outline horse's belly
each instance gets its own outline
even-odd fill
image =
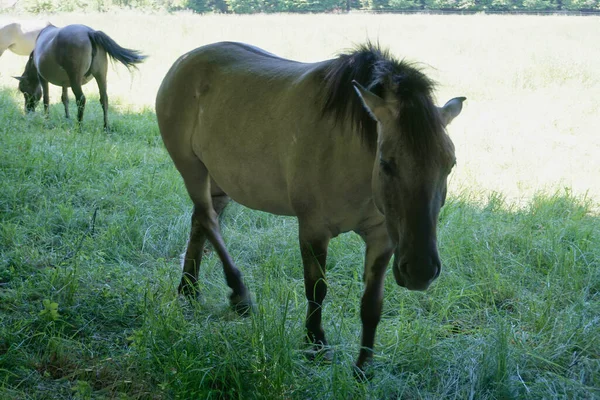
[[[295,215],[290,202],[287,188],[280,171],[274,164],[272,168],[264,165],[258,165],[255,159],[246,163],[233,162],[227,164],[239,166],[235,171],[227,169],[220,161],[218,165],[214,165],[210,162],[205,163],[213,179],[225,193],[238,203],[250,208],[280,215]]]
[[[58,86],[70,86],[70,80],[68,75],[66,71],[61,67],[54,63],[48,62],[47,63],[41,62],[38,67],[39,74],[47,81],[52,84]]]
[[[251,144],[238,142],[238,146],[221,146],[228,141],[219,141],[212,139],[210,146],[210,151],[206,151],[208,144],[203,147],[201,143],[194,146],[196,153],[207,168],[211,177],[224,192],[238,203],[250,208],[281,215],[295,215],[290,203],[287,184],[283,167],[279,154],[273,150],[255,147]]]
[[[54,85],[64,87],[71,87],[71,80],[67,71],[52,57],[47,57],[45,58],[40,58],[37,66],[39,73],[45,80]],[[90,74],[82,77],[76,76],[72,77],[82,85],[83,85],[89,82],[94,77]]]

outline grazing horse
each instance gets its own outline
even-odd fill
[[[33,50],[38,36],[41,30],[48,26],[50,22],[42,21],[25,21],[21,22],[13,22],[0,26],[0,57],[7,49],[18,55],[29,56]]]
[[[108,56],[129,68],[142,61],[147,57],[134,50],[123,48],[102,31],[96,31],[89,27],[82,25],[69,25],[61,28],[51,25],[40,31],[34,50],[29,58],[24,72],[21,77],[15,77],[19,81],[19,89],[24,95],[26,112],[34,111],[40,97],[40,85],[43,92],[44,111],[48,114],[49,98],[48,83],[63,87],[61,99],[64,105],[66,117],[69,118],[68,99],[68,88],[71,87],[76,99],[78,112],[77,116],[78,122],[82,121],[86,100],[81,87],[94,77],[98,85],[104,120],[104,129],[108,128],[107,114],[108,108],[107,83],[106,79],[108,63]]]
[[[200,47],[180,57],[166,75],[157,94],[156,113],[163,141],[181,176],[194,206],[179,292],[195,296],[200,263],[207,238],[222,261],[227,284],[232,289],[231,304],[241,314],[253,307],[250,295],[222,240],[217,217],[230,198],[248,207],[280,215],[296,216],[299,224],[299,243],[304,269],[305,292],[308,302],[306,318],[307,338],[319,352],[327,343],[321,321],[321,307],[328,288],[325,276],[328,242],[341,233],[354,230],[366,243],[363,278],[365,287],[361,303],[362,336],[360,353],[356,364],[360,369],[372,358],[375,333],[381,314],[385,271],[393,254],[393,274],[397,284],[411,290],[425,290],[440,273],[441,265],[436,242],[437,219],[446,197],[447,177],[455,163],[454,146],[445,129],[446,125],[460,113],[464,97],[453,98],[440,108],[435,106],[432,95],[434,84],[426,75],[410,63],[398,61],[377,46],[369,44],[330,60],[313,63],[303,63],[285,59],[242,43],[223,42]]]

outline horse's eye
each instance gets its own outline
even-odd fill
[[[383,172],[387,175],[393,176],[395,172],[395,164],[393,161],[389,161],[381,159],[380,160],[380,167]]]

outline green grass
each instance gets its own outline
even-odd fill
[[[426,293],[412,293],[400,288],[388,276],[383,318],[378,334],[374,380],[363,385],[354,381],[350,368],[358,348],[362,245],[356,235],[345,235],[333,241],[329,259],[330,290],[325,305],[325,326],[336,352],[333,364],[319,364],[305,359],[301,352],[305,306],[295,220],[250,211],[234,203],[223,216],[224,233],[233,257],[241,265],[258,304],[258,313],[243,320],[230,311],[220,265],[213,252],[206,257],[201,276],[202,302],[190,305],[175,295],[180,272],[179,258],[188,234],[189,200],[162,146],[152,111],[110,114],[115,133],[106,136],[101,129],[101,111],[91,106],[81,133],[72,122],[62,120],[61,105],[55,106],[48,121],[40,115],[21,116],[13,95],[4,91],[1,95],[2,138],[0,204],[0,398],[294,398],[589,398],[600,395],[600,293],[600,218],[590,213],[592,202],[563,192],[536,196],[525,209],[509,205],[496,193],[480,206],[466,195],[451,198],[441,214],[439,241],[445,266],[441,279]]]
[[[38,114],[23,115],[22,103],[4,69],[0,78],[0,388],[0,399],[255,399],[543,399],[600,399],[600,224],[597,181],[585,197],[585,182],[595,182],[597,133],[586,130],[598,116],[589,112],[597,103],[585,97],[566,108],[576,116],[572,121],[537,119],[542,114],[520,120],[535,137],[498,147],[490,138],[467,142],[466,131],[500,132],[512,122],[484,111],[490,107],[505,116],[498,104],[515,96],[500,78],[485,86],[470,74],[458,82],[477,96],[468,100],[462,122],[450,129],[456,136],[459,165],[451,180],[451,194],[439,220],[439,245],[444,268],[440,277],[425,294],[400,289],[387,275],[383,318],[378,330],[373,380],[361,384],[353,378],[351,366],[358,352],[363,243],[351,233],[332,240],[328,261],[329,292],[325,302],[324,326],[335,352],[332,364],[309,360],[303,354],[305,301],[295,219],[254,212],[233,203],[222,217],[224,237],[256,300],[259,312],[243,319],[228,308],[228,291],[217,256],[211,252],[204,259],[200,277],[201,301],[189,303],[175,294],[181,272],[179,258],[187,240],[191,205],[180,178],[163,147],[152,108],[153,96],[139,96],[157,86],[169,63],[157,52],[148,72],[140,68],[148,87],[131,89],[128,74],[109,71],[111,135],[102,132],[102,115],[93,83],[87,86],[88,104],[81,132],[73,121],[65,121],[59,95],[53,94],[49,120]],[[536,137],[544,158],[567,132],[582,140],[585,146],[568,149],[582,159],[555,158],[560,165],[588,164],[574,179],[578,188],[542,190],[536,173],[541,152],[530,158],[521,157]],[[544,96],[579,87],[571,80],[556,82],[534,73],[533,67],[520,65],[507,81],[529,70],[514,90],[521,106],[540,90]],[[495,165],[500,158],[518,165],[526,196],[516,196],[508,184],[515,167]],[[467,31],[482,20],[456,17],[447,21],[469,22]],[[529,19],[535,32],[547,32],[538,19]],[[417,16],[403,21],[417,26],[427,20]],[[466,55],[474,55],[473,43],[464,41]],[[116,22],[105,17],[90,16],[109,25]],[[181,29],[194,29],[187,15]],[[597,78],[589,76],[585,85],[597,85]],[[571,62],[587,72],[588,63]],[[156,17],[140,16],[131,25]],[[181,50],[161,48],[168,56]],[[204,28],[215,21],[202,17]],[[514,20],[492,19],[500,25]],[[138,95],[127,97],[128,87]]]

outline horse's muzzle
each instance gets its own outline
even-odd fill
[[[439,275],[441,271],[441,264],[439,259],[432,259],[427,263],[418,263],[422,265],[416,263],[402,262],[403,263],[397,262],[395,257],[392,269],[395,280],[399,286],[407,288],[408,290],[423,291],[427,289],[430,285]]]

